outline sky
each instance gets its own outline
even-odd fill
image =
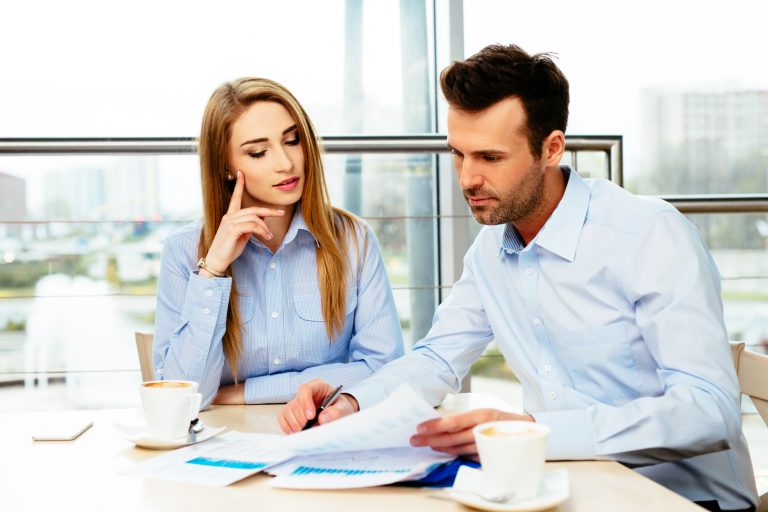
[[[301,99],[323,135],[345,133],[344,75],[345,61],[344,0],[274,2],[265,0],[230,0],[216,3],[193,0],[137,0],[129,2],[31,0],[0,3],[0,48],[4,48],[0,101],[0,138],[35,137],[196,137],[205,102],[218,84],[240,76],[266,76],[284,83]],[[491,43],[517,43],[530,52],[553,51],[571,84],[570,134],[622,134],[625,138],[625,175],[641,172],[635,163],[642,150],[641,92],[647,88],[707,89],[722,86],[768,89],[768,1],[651,0],[623,2],[597,0],[533,2],[502,0],[466,0],[464,4],[464,48],[466,56]],[[399,0],[363,1],[363,83],[365,130],[374,133],[397,133],[400,120],[385,118],[402,103]],[[41,176],[31,177],[29,167],[40,163],[5,157],[0,158],[0,171],[25,174],[34,190]],[[165,193],[178,193],[180,169],[163,176]],[[446,8],[447,0],[437,0],[438,9]]]

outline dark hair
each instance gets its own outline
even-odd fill
[[[454,62],[443,70],[440,77],[442,91],[451,107],[470,112],[479,112],[509,97],[520,97],[527,119],[526,134],[532,154],[537,158],[541,156],[541,147],[544,140],[554,130],[565,131],[567,125],[569,98],[569,84],[562,72],[554,63],[548,53],[536,54],[532,56],[516,45],[490,45],[463,61]]]

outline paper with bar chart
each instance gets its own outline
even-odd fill
[[[327,489],[354,488],[384,485],[400,481],[420,478],[439,465],[455,458],[449,455],[436,452],[428,448],[395,448],[391,449],[321,454],[306,456],[301,456],[266,470],[270,474],[277,476],[268,484],[273,487],[301,489]]]
[[[412,448],[409,441],[419,423],[438,416],[437,412],[407,385],[402,385],[384,401],[360,412],[327,424],[288,436],[236,432],[232,431],[207,441],[160,455],[123,470],[121,474],[218,486],[224,486],[281,463],[275,485],[294,488],[337,488],[379,485],[420,477],[428,468],[454,458],[425,448]]]
[[[251,434],[232,431],[202,443],[193,445],[169,452],[133,465],[119,472],[119,474],[214,486],[225,486],[252,475],[270,466],[292,458],[295,454],[274,448],[276,439],[280,440],[282,436],[262,434]]]

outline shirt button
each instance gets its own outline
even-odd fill
[[[544,367],[544,371],[546,372],[550,372],[552,368],[551,365],[547,364]]]
[[[532,276],[533,275],[533,271],[532,267],[527,267],[526,272],[528,276]]]
[[[278,318],[278,313],[275,311],[274,310],[271,314],[271,317],[274,319]]]
[[[212,297],[213,295],[213,291],[211,290],[207,290],[206,289],[205,294],[208,297]]]
[[[534,318],[533,320],[533,324],[537,326],[538,326],[542,323],[541,322],[539,318]]]
[[[202,309],[202,313],[205,315],[209,315],[210,313],[210,309],[206,307]]]
[[[275,357],[273,360],[273,362],[276,366],[277,365],[281,363],[281,359],[279,357]]]
[[[557,394],[555,392],[551,392],[549,395],[549,398],[554,401],[555,400],[557,399]]]
[[[270,262],[269,264],[269,268],[271,269],[275,269],[277,266],[278,265],[274,262]]]

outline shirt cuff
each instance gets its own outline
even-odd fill
[[[244,392],[246,404],[281,403],[285,403],[294,397],[295,391],[291,386],[289,373],[280,373],[278,374],[268,375],[250,378],[245,381]]]
[[[561,410],[557,411],[540,412],[532,414],[536,422],[546,425],[551,429],[547,444],[547,460],[586,460],[595,458],[595,434],[591,417],[587,410]]]
[[[371,383],[360,383],[343,388],[342,393],[352,395],[357,402],[360,410],[367,408],[380,402],[386,398],[388,394],[385,386],[378,386]]]
[[[204,328],[212,333],[217,325],[224,326],[226,322],[226,315],[231,286],[231,278],[203,278],[193,271],[189,280],[182,312],[182,318],[193,323],[200,328]]]

